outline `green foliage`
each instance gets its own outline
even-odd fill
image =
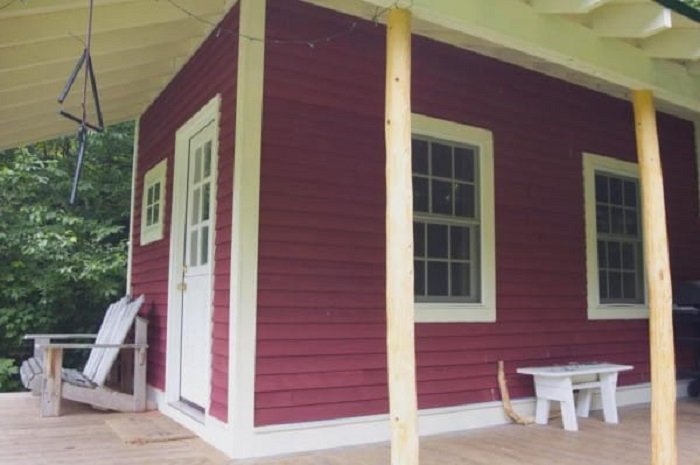
[[[18,382],[16,376],[19,371],[13,359],[0,358],[0,392],[9,392],[17,390],[20,387]]]
[[[123,293],[125,288],[126,244],[128,234],[133,124],[121,124],[101,134],[90,135],[78,193],[78,203],[73,207],[68,201],[77,148],[75,138],[63,138],[34,145],[0,152],[0,295],[0,358],[18,361],[26,356],[30,348],[21,339],[24,334],[42,332],[83,332],[95,329],[108,303]],[[4,386],[3,377],[12,371],[0,365],[0,385]]]

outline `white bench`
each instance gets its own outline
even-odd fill
[[[527,367],[517,369],[517,373],[531,375],[534,379],[536,398],[536,424],[547,424],[549,417],[550,401],[560,401],[563,425],[565,430],[578,431],[577,416],[588,417],[592,398],[593,390],[600,389],[603,407],[604,418],[606,423],[618,423],[616,399],[616,385],[619,371],[633,370],[633,366],[604,363],[588,363],[557,366]],[[578,390],[578,404],[575,408],[573,392]],[[578,381],[574,378],[586,378],[586,381]]]

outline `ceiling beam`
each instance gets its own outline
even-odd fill
[[[171,42],[179,42],[205,36],[205,25],[189,20],[180,20],[171,22],[148,26],[130,27],[118,30],[94,34],[91,49],[96,67],[101,55],[127,49],[147,47],[153,45]],[[27,66],[41,62],[50,62],[71,59],[75,62],[83,50],[84,46],[80,39],[75,37],[65,37],[57,39],[4,47],[0,47],[0,70],[5,70]]]
[[[54,111],[34,115],[26,114],[19,114],[14,119],[6,120],[0,120],[0,134],[9,134],[37,127],[49,126],[67,120]],[[112,98],[105,102],[108,108],[110,117],[108,124],[112,124],[117,116],[127,111],[137,111],[143,108],[143,107],[153,95],[153,91],[146,91],[133,94],[125,97],[121,96]],[[80,111],[78,107],[74,106],[68,109],[75,114]],[[72,121],[73,127],[77,130],[78,124]]]
[[[656,35],[643,41],[641,45],[642,50],[654,58],[659,58],[689,60],[696,60],[700,59],[700,29],[673,29]]]
[[[163,60],[186,56],[189,50],[188,44],[177,42],[145,46],[147,47],[123,50],[119,50],[111,53],[101,54],[93,57],[95,71],[98,82],[103,72],[109,72],[116,69],[121,69],[126,66],[135,67]],[[0,69],[0,88],[16,87],[28,82],[38,82],[37,76],[42,76],[44,80],[52,80],[57,76],[67,78],[75,65],[76,57],[72,56],[56,61],[35,63],[34,65],[6,70]]]
[[[532,0],[531,3],[532,7],[539,13],[550,14],[586,14],[603,5],[609,2],[609,0]]]
[[[591,27],[599,36],[606,37],[637,39],[649,37],[672,27],[671,11],[657,4],[651,2],[641,4],[617,4],[607,5],[592,12],[588,20]]]
[[[74,123],[64,120],[52,124],[36,126],[16,132],[5,134],[0,134],[0,150],[4,150],[45,140],[50,140],[58,137],[78,133]],[[143,108],[144,103],[141,107],[134,107],[134,109],[127,109],[122,113],[115,115],[114,119],[110,121],[110,125],[117,124],[122,122],[136,119]],[[12,141],[10,144],[5,141]],[[134,111],[135,108],[141,109]]]
[[[163,87],[167,78],[151,78],[103,89],[100,93],[102,109],[106,121],[110,121],[110,105],[123,99],[129,98],[135,94],[145,94],[155,96]],[[55,98],[56,97],[39,99],[21,104],[9,105],[4,105],[0,107],[0,121],[7,121],[15,119],[20,119],[25,117],[58,114],[60,107]],[[78,106],[80,99],[75,100],[67,101],[65,107],[70,111],[74,112],[80,108]]]
[[[158,78],[166,78],[173,74],[175,66],[174,59],[167,59],[138,66],[128,65],[124,67],[101,73],[97,77],[98,92],[102,93],[102,89],[130,83],[141,79]],[[22,86],[11,88],[0,88],[0,99],[6,106],[15,103],[30,102],[40,97],[57,98],[66,83],[66,76],[53,75],[50,79],[38,82],[30,82]],[[79,93],[82,88],[83,74],[81,73],[75,82],[70,92],[71,97]]]
[[[47,13],[66,10],[86,10],[86,0],[15,0],[0,11],[0,19]],[[140,0],[99,0],[100,5],[134,2]]]
[[[0,19],[0,44],[4,47],[13,45],[26,44],[71,37],[83,37],[86,28],[87,8],[82,11],[70,10],[12,18]],[[93,34],[97,34],[124,29],[127,24],[129,28],[144,27],[186,19],[201,23],[165,0],[163,1],[147,1],[112,4],[96,4],[93,19]],[[220,16],[223,12],[224,0],[176,0],[178,4],[195,15],[204,17],[214,15]]]

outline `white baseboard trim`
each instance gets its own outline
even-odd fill
[[[148,394],[149,404],[153,403],[160,412],[193,432],[206,442],[228,455],[232,455],[233,451],[232,446],[232,440],[233,434],[229,425],[209,415],[203,415],[202,421],[195,418],[184,410],[179,409],[174,405],[166,401],[166,396],[164,392],[151,386],[148,386]]]
[[[161,412],[193,431],[215,447],[234,458],[250,458],[294,453],[389,441],[390,437],[388,414],[345,418],[332,420],[257,427],[251,432],[239,432],[234,438],[234,428],[211,417],[206,417],[204,424],[197,422],[165,402],[163,392],[149,387],[149,394],[153,393]],[[421,410],[418,417],[418,425],[421,436],[427,436],[506,424],[510,421],[505,416],[500,400],[481,403]],[[651,389],[649,382],[635,385],[621,386],[617,388],[617,402],[619,407],[639,404],[650,403]],[[523,416],[534,416],[535,399],[531,397],[512,401],[514,410]],[[678,398],[686,397],[688,380],[681,380],[677,382]],[[591,409],[600,410],[602,406],[599,394],[594,394]]]

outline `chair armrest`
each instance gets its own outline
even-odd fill
[[[24,340],[47,339],[97,339],[97,334],[79,333],[77,334],[28,334],[23,337]]]
[[[144,349],[148,347],[148,344],[138,344],[134,343],[122,344],[111,344],[77,343],[49,343],[47,344],[38,344],[37,347],[41,349],[81,349],[104,348],[135,349]]]

